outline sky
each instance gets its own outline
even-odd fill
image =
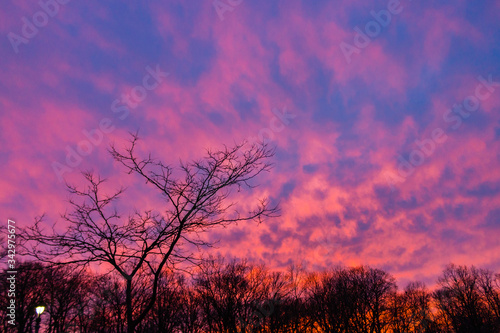
[[[431,284],[448,263],[480,266],[500,273],[500,1],[463,1],[270,0],[136,1],[95,2],[45,0],[0,2],[0,205],[2,224],[14,219],[20,228],[31,225],[35,217],[45,213],[48,225],[60,220],[59,215],[69,207],[65,183],[82,184],[81,171],[90,170],[109,179],[110,186],[129,186],[123,201],[128,207],[161,209],[160,197],[137,177],[129,176],[110,156],[107,150],[111,142],[124,147],[131,132],[139,131],[141,152],[150,152],[170,165],[202,157],[206,148],[217,148],[246,140],[265,141],[277,147],[272,172],[259,178],[260,186],[245,194],[245,202],[263,196],[281,204],[281,216],[258,225],[250,222],[211,231],[207,237],[220,243],[206,253],[255,260],[278,270],[298,261],[311,271],[341,265],[368,265],[387,270],[403,283],[416,279]]]

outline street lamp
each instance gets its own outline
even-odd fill
[[[41,318],[40,317],[43,312],[44,312],[46,306],[40,305],[36,307],[35,310],[37,314],[37,316],[35,326],[35,333],[38,333],[39,331]]]

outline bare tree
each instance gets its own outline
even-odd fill
[[[249,277],[253,268],[244,261],[242,262],[233,261],[226,264],[222,258],[206,260],[200,267],[200,271],[195,276],[195,289],[199,297],[203,316],[207,332],[218,332],[237,333],[244,332],[240,327],[249,325],[253,318],[251,318],[254,311],[254,303],[263,299],[263,293],[260,287],[261,279],[250,280]]]
[[[113,272],[109,274],[94,276],[92,287],[92,291],[88,296],[89,301],[81,307],[78,307],[78,315],[77,322],[79,326],[77,332],[109,332],[122,333],[126,331],[125,310],[125,293],[123,287],[124,283],[117,272]]]
[[[387,319],[389,312],[389,299],[397,290],[394,278],[389,274],[381,270],[363,266],[358,267],[346,268],[341,267],[319,275],[313,275],[309,284],[309,305],[316,324],[322,332],[334,332],[379,333],[386,332],[389,325]]]
[[[500,274],[495,274],[491,271],[482,269],[480,271],[479,282],[480,292],[482,295],[485,302],[490,310],[491,315],[494,319],[494,326],[497,331],[500,331]]]
[[[179,169],[175,169],[152,157],[141,158],[136,151],[138,136],[132,135],[130,145],[122,151],[112,145],[110,152],[114,159],[124,167],[129,174],[134,174],[142,178],[164,197],[163,215],[149,211],[136,211],[125,217],[118,213],[115,203],[124,191],[123,187],[111,194],[102,193],[105,180],[89,172],[83,173],[88,185],[84,190],[68,184],[68,189],[72,196],[70,203],[72,210],[62,216],[68,228],[63,233],[53,230],[47,233],[42,226],[43,217],[36,219],[35,224],[24,232],[24,237],[29,241],[25,248],[40,261],[61,264],[76,263],[86,266],[92,263],[108,263],[125,281],[127,331],[132,332],[153,307],[157,298],[159,281],[165,267],[194,258],[187,254],[183,245],[206,246],[213,245],[200,238],[200,234],[218,226],[224,226],[242,221],[256,220],[277,215],[278,208],[269,204],[266,200],[260,200],[254,211],[240,213],[231,199],[232,189],[253,188],[252,180],[262,173],[270,170],[272,166],[268,160],[275,152],[266,145],[255,145],[243,152],[244,143],[214,151],[208,150],[205,158],[187,163],[181,163]],[[143,275],[150,277],[150,296],[137,302],[133,297],[135,281],[143,281]]]
[[[56,333],[65,332],[70,332],[73,327],[74,330],[78,317],[78,305],[86,303],[86,299],[91,285],[91,278],[89,274],[77,270],[71,266],[58,266],[56,267],[46,267],[42,270],[38,283],[42,285],[42,296],[47,308],[47,315],[49,318],[47,324],[48,331]]]
[[[495,290],[493,279],[493,273],[483,269],[479,269],[473,266],[469,267],[450,264],[444,271],[438,282],[441,288],[434,292],[434,297],[439,314],[442,318],[447,327],[458,333],[465,332],[495,333],[499,331],[499,324],[498,317],[496,317],[495,300],[498,296],[498,290]]]
[[[417,333],[432,332],[431,328],[434,324],[431,317],[431,294],[422,282],[410,282],[403,292],[394,293],[391,298],[389,307],[390,313],[389,321],[393,333]]]

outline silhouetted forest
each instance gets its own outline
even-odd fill
[[[294,265],[284,272],[271,271],[263,265],[256,265],[244,260],[227,262],[219,258],[204,261],[190,274],[174,273],[168,269],[163,270],[154,307],[135,329],[139,332],[352,332],[360,333],[405,332],[500,332],[500,274],[474,267],[449,265],[438,279],[436,290],[430,291],[422,282],[412,282],[403,290],[398,290],[394,277],[382,270],[369,267],[338,267],[322,272],[308,272]],[[42,303],[47,307],[42,317],[42,332],[126,332],[125,295],[125,283],[114,273],[99,275],[91,274],[74,266],[46,266],[31,261],[18,266],[16,298],[16,332],[32,332],[35,321],[34,307]],[[133,286],[133,309],[138,312],[146,305],[151,288],[150,279],[136,280]],[[5,274],[0,278],[2,291],[0,313],[4,333],[11,329],[7,323],[7,282]]]

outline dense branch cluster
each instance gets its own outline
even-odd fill
[[[393,277],[385,271],[368,267],[337,268],[322,272],[311,272],[292,266],[286,272],[274,272],[261,265],[256,265],[243,261],[224,262],[221,258],[205,260],[191,277],[164,269],[159,280],[158,297],[153,308],[135,328],[136,332],[205,333],[225,332],[230,333],[256,332],[291,333],[300,332],[405,333],[442,332],[447,333],[500,332],[500,276],[486,270],[469,267],[449,265],[438,280],[438,288],[431,292],[423,283],[412,282],[403,291],[398,291]],[[22,291],[17,297],[17,315],[19,332],[31,332],[34,322],[34,307],[42,301],[48,306],[42,322],[48,332],[126,332],[126,286],[118,274],[95,275],[75,270],[70,266],[51,267],[29,262],[19,268],[18,282]],[[140,308],[152,293],[148,279],[137,280],[133,287],[134,306]],[[4,326],[1,330],[8,333],[6,315],[6,297],[0,297],[0,318]],[[0,276],[0,291],[3,295],[7,288],[5,276]]]

